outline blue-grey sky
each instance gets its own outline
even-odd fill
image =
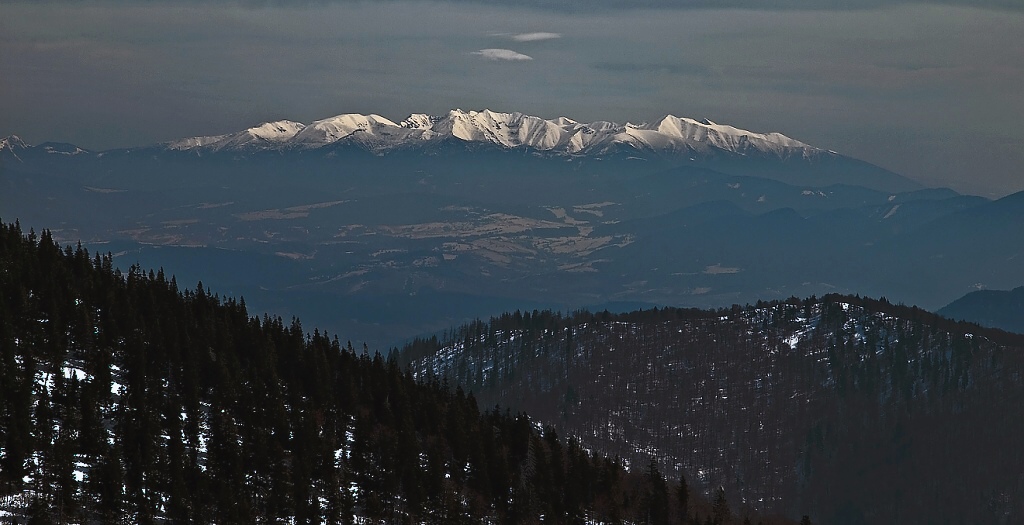
[[[547,118],[564,115],[579,120],[646,121],[668,113],[717,121],[756,131],[775,131],[892,169],[924,183],[992,197],[1024,190],[1024,1],[953,0],[924,3],[791,0],[781,9],[754,9],[767,2],[746,0],[728,2],[648,0],[638,2],[529,0],[506,2],[465,0],[457,2],[326,0],[300,3],[143,1],[0,3],[0,135],[17,134],[29,142],[63,141],[94,149],[142,145],[181,137],[225,133],[281,117],[306,122],[348,112],[377,113],[397,121],[414,112],[443,113],[453,108],[524,112]]]

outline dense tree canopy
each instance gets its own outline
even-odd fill
[[[561,439],[552,427],[539,428],[528,416],[499,408],[480,411],[473,395],[434,377],[415,379],[393,359],[361,352],[316,330],[308,334],[297,320],[249,316],[243,300],[220,297],[204,289],[183,290],[161,271],[115,270],[111,256],[91,256],[82,247],[61,249],[46,231],[25,235],[16,223],[0,230],[0,517],[43,522],[246,523],[291,520],[297,523],[349,523],[356,517],[391,523],[652,522],[697,522],[712,515],[710,503],[689,501],[686,486],[669,488],[654,462],[645,472],[629,473],[618,460],[592,453],[573,439]]]
[[[419,375],[438,374],[473,390],[480,402],[523,410],[594,449],[619,456],[637,466],[645,466],[653,454],[669,477],[684,473],[697,492],[717,502],[720,486],[732,507],[801,517],[805,513],[836,525],[896,522],[910,515],[922,522],[974,523],[1024,520],[1024,454],[1018,444],[1024,439],[1024,420],[1014,416],[1024,409],[1024,336],[947,319],[914,307],[855,296],[829,295],[709,310],[664,308],[625,313],[532,311],[509,313],[459,327],[439,336],[411,341],[400,354]]]

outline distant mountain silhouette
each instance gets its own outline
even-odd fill
[[[1011,332],[1024,333],[1024,285],[1009,291],[991,290],[981,290],[969,293],[939,310],[938,313],[949,318],[966,320],[983,326],[997,328]]]

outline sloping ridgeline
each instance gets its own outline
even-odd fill
[[[220,298],[202,289],[181,291],[161,273],[113,270],[111,256],[91,258],[83,248],[60,250],[47,232],[25,236],[17,225],[0,229],[0,521],[39,523],[464,523],[531,523],[543,515],[548,523],[590,523],[676,519],[682,516],[677,480],[666,480],[654,464],[637,474],[626,473],[618,462],[587,452],[576,440],[560,441],[552,428],[541,431],[527,416],[496,410],[480,413],[474,398],[437,381],[417,382],[394,361],[359,353],[317,332],[307,335],[297,321],[249,317],[243,302]],[[730,514],[723,498],[714,505],[695,497],[688,502],[689,514],[723,518]]]
[[[566,316],[550,312],[516,313],[461,327],[441,339],[419,340],[405,347],[404,356],[419,374],[436,374],[460,383],[483,403],[498,403],[527,411],[565,434],[578,436],[586,446],[631,460],[657,456],[666,472],[677,467],[706,492],[723,485],[733,501],[759,510],[797,516],[806,511],[831,524],[890,523],[1024,523],[1024,337],[951,321],[921,310],[858,297],[828,296],[712,311],[668,309],[617,315],[580,312]]]

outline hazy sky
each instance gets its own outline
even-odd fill
[[[225,133],[281,117],[306,122],[348,112],[377,113],[398,121],[413,112],[443,113],[452,108],[520,111],[547,118],[566,116],[579,120],[646,121],[668,114],[708,119],[756,131],[778,131],[803,141],[878,164],[926,183],[993,197],[1024,189],[1024,11],[1020,0],[915,3],[791,0],[780,10],[743,9],[770,2],[731,0],[732,9],[708,9],[702,0],[581,1],[461,2],[324,0],[284,6],[267,2],[86,2],[0,3],[0,137],[16,133],[28,142],[63,141],[94,149],[141,145],[188,136]]]

